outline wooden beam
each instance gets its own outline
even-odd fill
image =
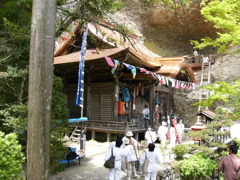
[[[155,112],[155,85],[153,84],[151,84],[150,91],[150,119],[149,126],[150,124],[152,128],[153,126],[153,124]],[[147,126],[146,128],[148,128]]]

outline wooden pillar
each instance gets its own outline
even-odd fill
[[[114,107],[113,114],[114,112],[113,117],[113,119],[114,121],[118,121],[118,108],[119,94],[118,78],[119,77],[115,77],[115,81],[114,96]]]
[[[111,133],[109,132],[107,132],[107,142],[110,142],[111,138]]]
[[[89,108],[90,110],[90,92],[91,88],[90,87],[91,78],[89,76],[87,79],[87,84],[85,84],[85,88],[87,93],[86,96],[87,96],[86,99],[86,107],[85,105],[86,109],[86,117],[88,117],[89,119],[90,112]]]
[[[94,140],[95,140],[95,131],[91,131],[91,135],[92,135],[91,139]]]
[[[155,116],[155,87],[154,83],[153,83],[150,88],[150,100],[149,104],[150,114],[150,119],[149,126],[150,124],[152,128],[153,127],[154,117],[155,119],[154,114]],[[147,126],[146,128],[148,128]]]

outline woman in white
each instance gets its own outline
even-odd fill
[[[177,129],[179,137],[180,144],[182,142],[183,134],[184,136],[184,131],[185,127],[183,123],[182,124],[182,119],[179,119],[179,123],[177,125]]]
[[[134,175],[135,175],[136,178],[140,178],[140,176],[138,176],[132,167],[132,162],[135,161],[136,161],[136,156],[134,154],[133,146],[128,144],[130,143],[130,141],[128,138],[125,138],[123,142],[124,146],[123,144],[123,147],[129,146],[128,147],[127,151],[131,151],[127,153],[132,155],[127,156],[123,159],[123,163],[125,160],[126,165],[127,175],[127,180],[130,180],[131,178],[132,173]]]
[[[129,131],[127,132],[126,133],[126,137],[122,138],[123,141],[124,143],[127,138],[129,140],[129,144],[132,145],[133,150],[133,154],[131,154],[128,158],[127,170],[128,172],[132,172],[133,176],[138,179],[141,177],[138,175],[137,174],[135,164],[135,160],[136,162],[139,158],[139,151],[140,145],[137,141],[137,140],[132,137],[133,135],[134,134],[130,131]],[[130,176],[128,173],[128,177]],[[129,147],[128,145],[127,147]]]
[[[176,135],[175,130],[173,126],[173,124],[171,124],[170,131],[170,148],[173,148],[175,146],[176,142]]]
[[[145,138],[147,141],[147,147],[149,143],[154,143],[156,140],[156,135],[155,131],[152,131],[151,127],[149,127],[145,134]]]
[[[168,131],[167,124],[165,121],[162,121],[162,126],[159,127],[158,132],[159,140],[160,138],[162,147],[164,147],[166,142],[166,135]]]
[[[110,169],[109,168],[108,180],[120,180],[120,174],[121,170],[122,158],[126,157],[127,156],[131,155],[131,151],[129,149],[130,146],[125,146],[127,147],[121,148],[121,147],[123,143],[124,142],[120,139],[116,141],[116,145],[107,152],[104,159],[105,161],[109,159],[111,156],[113,151],[113,155],[115,156],[115,167]]]
[[[147,173],[145,173],[145,180],[156,180],[158,165],[159,163],[160,165],[160,157],[159,152],[158,154],[155,150],[154,152],[155,146],[155,144],[154,143],[150,143],[148,146],[148,149],[150,150],[146,150],[143,154],[140,160],[140,164],[143,165],[143,164],[146,159],[146,157],[149,161],[148,170],[147,168]]]

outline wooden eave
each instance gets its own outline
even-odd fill
[[[130,48],[126,48],[118,47],[119,48],[114,48],[101,50],[99,54],[96,53],[96,50],[92,50],[88,49],[86,52],[85,58],[85,62],[87,63],[92,61],[96,62],[103,59],[106,56],[113,58],[125,55],[126,57],[125,61],[124,62],[128,63],[128,61],[130,61],[134,63],[131,65],[139,66],[143,66],[149,68],[155,69],[161,67],[159,66],[161,65],[151,61],[147,61],[146,59],[143,59],[136,53],[131,49]],[[79,60],[80,52],[74,52],[76,53],[66,54],[68,55],[59,56],[54,58],[54,65],[59,65],[75,63],[79,63]]]
[[[185,72],[186,76],[189,77],[189,81],[192,82],[196,82],[195,78],[194,73],[190,65],[186,63],[182,63],[182,56],[178,56],[180,57],[167,57],[155,58],[160,61],[162,65],[159,71],[154,71],[154,72],[162,75],[174,78],[180,73],[181,73],[181,71]]]
[[[195,116],[205,116],[211,119],[214,119],[215,115],[215,113],[209,110],[200,110],[202,111],[197,111],[199,112],[195,113]]]

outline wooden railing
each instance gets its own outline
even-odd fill
[[[108,121],[92,121],[91,120],[83,122],[83,126],[85,127],[87,126],[89,128],[106,129],[107,130],[132,130],[145,129],[146,127],[145,123],[144,121],[134,122],[126,122]],[[74,124],[72,123],[73,126],[75,126],[78,124]]]
[[[203,62],[203,58],[204,56],[202,55],[198,55],[200,56],[184,56],[183,58],[183,62],[186,63],[201,63]],[[208,58],[208,62],[212,62],[210,63],[213,64],[215,63],[217,58],[220,57],[224,56],[222,55],[224,54],[214,55],[213,55],[209,54],[211,55],[207,55],[209,59]]]

